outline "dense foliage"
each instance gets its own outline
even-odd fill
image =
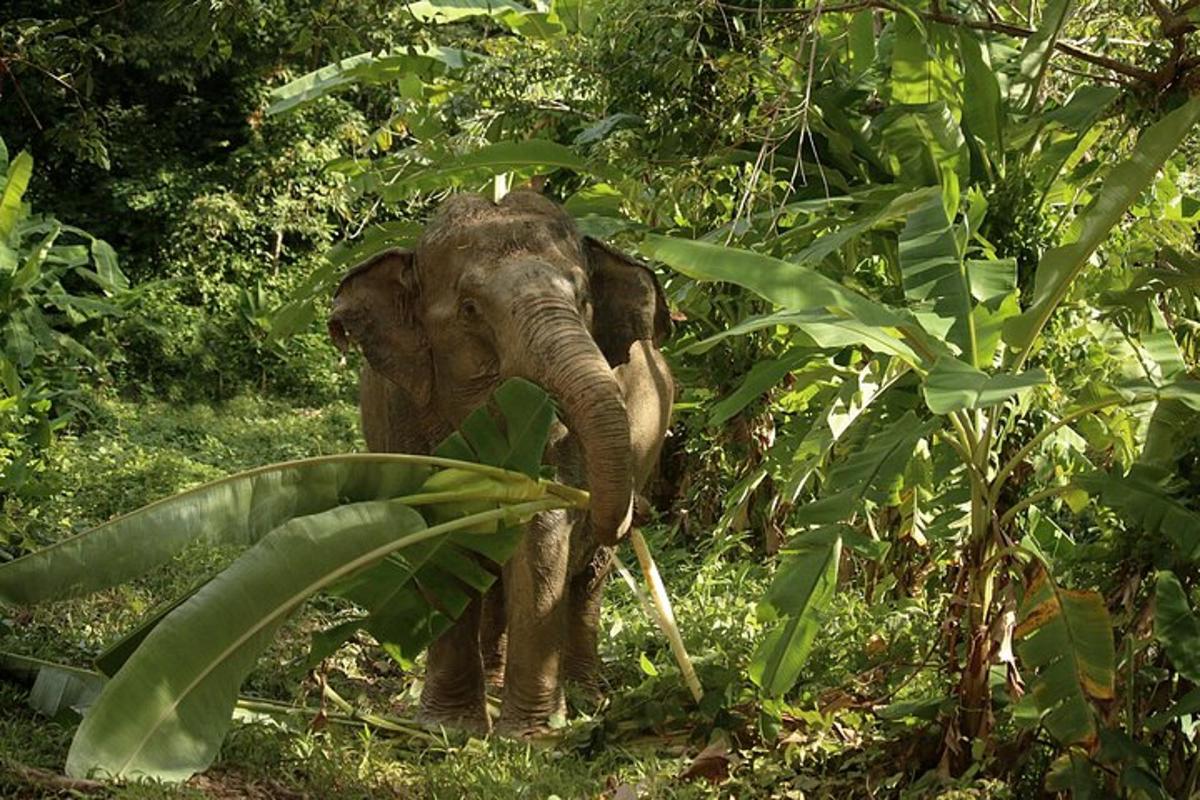
[[[102,345],[120,390],[178,398],[268,389],[315,402],[346,396],[347,383],[319,329],[330,289],[343,268],[374,249],[411,242],[427,209],[449,190],[498,192],[527,181],[565,203],[581,227],[659,263],[680,329],[669,353],[683,389],[657,488],[662,543],[687,548],[745,594],[764,563],[773,578],[736,637],[754,640],[700,664],[706,703],[655,712],[778,756],[800,792],[806,764],[857,769],[889,790],[1182,797],[1198,790],[1200,752],[1193,738],[1200,624],[1194,614],[1200,511],[1196,412],[1200,407],[1200,177],[1196,176],[1200,9],[1192,3],[1051,0],[1023,9],[971,2],[818,4],[756,3],[418,1],[408,4],[262,1],[244,4],[173,3],[169,14],[66,2],[31,4],[0,22],[0,132],[47,165],[31,182],[32,197],[112,244],[136,287]],[[96,240],[94,269],[63,261],[79,277],[117,269],[109,248]],[[29,397],[43,420],[58,419],[65,399]],[[857,732],[858,744],[818,745],[832,725]],[[122,278],[108,277],[101,293],[129,293]],[[28,429],[9,426],[9,442],[29,442]]]

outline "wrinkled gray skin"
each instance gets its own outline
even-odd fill
[[[485,707],[485,682],[504,686],[498,729],[519,734],[543,728],[552,715],[564,712],[564,678],[596,690],[598,614],[611,554],[609,549],[628,528],[633,497],[653,469],[668,423],[674,382],[656,346],[669,332],[670,320],[661,290],[649,269],[577,231],[571,218],[549,200],[530,192],[513,192],[498,205],[477,195],[456,195],[443,204],[413,251],[387,251],[349,272],[337,291],[329,326],[332,337],[343,347],[353,340],[366,356],[360,387],[363,430],[369,448],[376,451],[428,453],[507,377],[522,377],[541,385],[556,399],[566,421],[553,432],[545,460],[556,467],[559,481],[587,487],[593,496],[589,513],[546,512],[535,517],[495,588],[468,608],[460,620],[431,646],[421,706],[427,720],[475,730],[491,728]]]

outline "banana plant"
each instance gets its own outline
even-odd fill
[[[849,350],[858,366],[826,373],[828,405],[793,436],[781,436],[774,463],[791,490],[821,478],[815,501],[799,506],[791,518],[802,530],[787,547],[774,584],[759,606],[769,630],[751,664],[751,677],[768,692],[779,695],[796,684],[834,592],[844,549],[877,558],[882,544],[874,522],[881,509],[904,506],[903,536],[940,536],[958,541],[955,589],[943,652],[958,681],[959,706],[944,723],[948,761],[961,769],[972,759],[970,741],[985,741],[994,724],[992,666],[1004,662],[1026,674],[1005,689],[1019,721],[1043,728],[1065,748],[1094,748],[1100,734],[1094,702],[1113,699],[1116,667],[1112,622],[1099,592],[1058,586],[1044,553],[1026,532],[1047,506],[1065,498],[1075,508],[1097,500],[1172,538],[1182,560],[1196,553],[1194,513],[1169,500],[1169,489],[1148,465],[1126,477],[1093,470],[1067,481],[1051,479],[1031,489],[1013,482],[1048,443],[1077,425],[1110,414],[1175,406],[1184,411],[1200,411],[1200,385],[1178,370],[1158,369],[1142,380],[1101,380],[1059,408],[1048,407],[1056,377],[1035,366],[1048,324],[1069,299],[1097,252],[1200,119],[1200,98],[1191,98],[1144,130],[1128,155],[1111,166],[1081,212],[1037,264],[1031,294],[1022,308],[1016,262],[998,257],[978,232],[985,210],[974,193],[962,197],[957,153],[925,143],[939,183],[890,198],[904,210],[895,220],[865,204],[855,234],[899,222],[891,276],[904,305],[880,303],[817,270],[827,258],[852,245],[853,238],[830,233],[797,252],[783,251],[779,257],[705,241],[651,235],[644,240],[641,252],[694,280],[738,284],[767,300],[777,309],[691,347],[704,349],[729,336],[757,330],[785,330],[793,357]],[[939,99],[964,104],[993,137],[1016,134],[1014,103],[1027,115],[1045,69],[1035,56],[1052,42],[1068,3],[1060,3],[1059,14],[1020,59],[1030,73],[1005,102],[998,91]],[[894,52],[893,81],[906,80],[914,59],[932,61],[940,45],[912,30],[918,48]],[[1062,166],[1087,140],[1087,126],[1080,121],[1048,158]],[[943,474],[940,483],[912,476],[920,453],[933,451]],[[980,103],[989,96],[998,106],[986,115]],[[1054,185],[1053,169],[1046,166],[1045,186]],[[978,44],[960,52],[978,56]],[[923,495],[927,511],[913,507]]]
[[[504,562],[516,546],[521,523],[542,510],[587,507],[587,493],[539,477],[540,462],[554,416],[552,401],[537,386],[514,378],[496,389],[490,408],[477,409],[434,455],[346,454],[271,465],[234,475],[159,501],[42,550],[0,566],[0,604],[17,606],[81,596],[133,579],[198,543],[232,545],[243,550],[224,570],[145,620],[98,658],[99,671],[110,676],[88,707],[67,754],[68,775],[183,780],[211,764],[232,721],[239,687],[282,624],[312,596],[323,591],[349,599],[362,611],[353,621],[316,636],[315,655],[327,654],[359,627],[372,633],[390,654],[407,663],[463,611],[472,592],[485,592],[495,575],[482,564]]]
[[[33,157],[24,150],[10,159],[5,143],[0,139],[0,490],[8,494],[20,490],[30,474],[28,463],[35,460],[36,449],[48,444],[56,430],[66,423],[72,401],[78,401],[76,367],[102,368],[102,363],[78,332],[123,312],[124,301],[130,297],[129,281],[120,269],[115,251],[104,241],[49,216],[34,213],[25,197],[34,171]],[[64,287],[64,282],[87,285],[96,291],[88,293]]]

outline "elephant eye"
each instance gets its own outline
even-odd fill
[[[464,298],[460,301],[459,308],[460,316],[466,319],[474,319],[478,317],[479,313],[478,303],[470,298]]]

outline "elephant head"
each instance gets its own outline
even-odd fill
[[[447,200],[429,223],[414,250],[389,250],[350,270],[336,291],[329,331],[341,348],[352,341],[360,346],[371,368],[405,394],[419,414],[432,414],[456,426],[506,377],[521,377],[542,385],[557,401],[581,446],[595,533],[603,543],[613,544],[629,526],[633,485],[629,425],[623,398],[612,369],[627,360],[631,345],[640,340],[660,341],[669,333],[670,319],[661,289],[650,269],[578,232],[572,219],[551,201],[533,192],[511,192],[498,204],[477,195],[457,195]]]

